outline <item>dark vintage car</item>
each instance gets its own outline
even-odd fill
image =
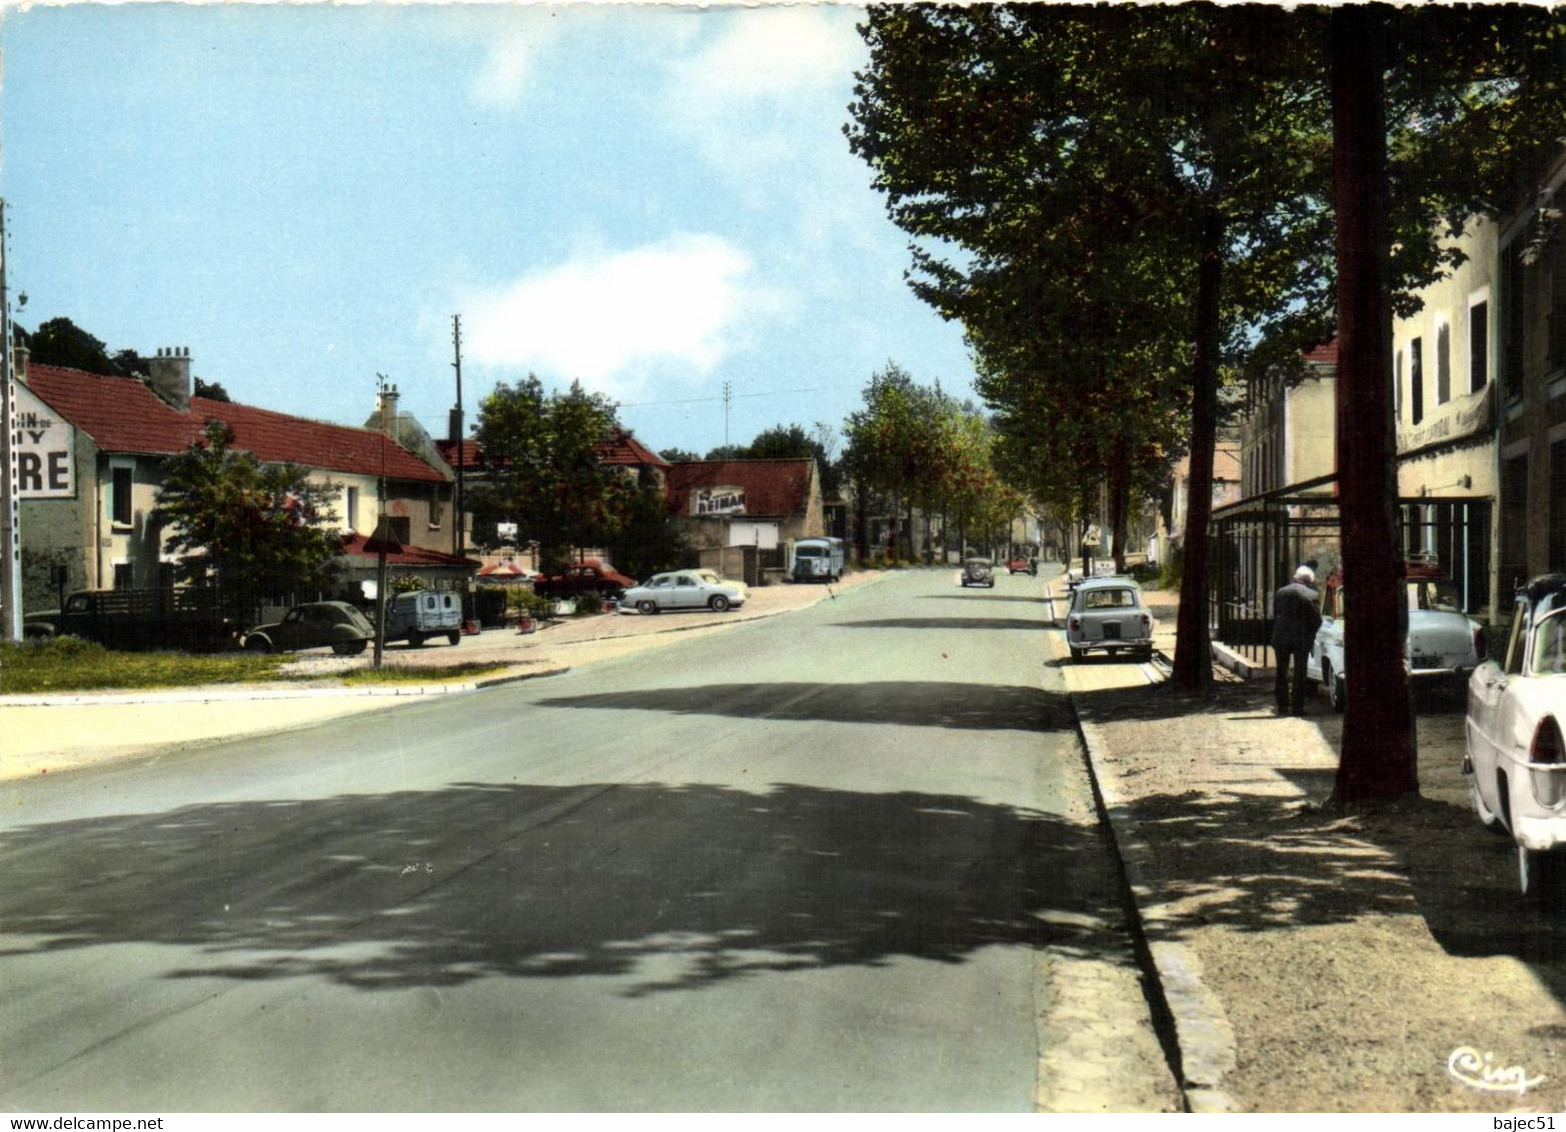
[[[588,592],[617,598],[627,589],[637,585],[635,580],[617,571],[610,565],[597,558],[589,558],[582,562],[573,564],[558,572],[537,579],[534,584],[535,593],[551,599],[572,599]]]
[[[243,640],[244,649],[262,652],[287,652],[330,646],[338,655],[356,655],[364,652],[376,632],[370,621],[355,607],[345,602],[327,601],[302,604],[294,607],[278,622],[262,625],[245,633]]]
[[[964,560],[962,572],[960,578],[960,584],[965,587],[972,585],[989,587],[993,588],[994,584],[993,565],[989,558],[971,557]]]

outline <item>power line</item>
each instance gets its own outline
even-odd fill
[[[808,388],[754,393],[742,393],[738,394],[726,393],[715,396],[656,402],[620,403],[619,408],[646,407],[722,401],[727,402],[734,399],[776,396],[822,391],[827,387],[812,387]]]

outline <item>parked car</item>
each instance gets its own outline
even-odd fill
[[[637,585],[637,581],[621,573],[598,558],[589,558],[582,562],[570,565],[561,571],[535,580],[534,589],[539,595],[555,599],[575,598],[586,593],[596,593],[615,598],[625,590]]]
[[[960,577],[960,584],[964,587],[972,585],[994,587],[993,565],[990,559],[979,557],[971,557],[964,560],[963,567]]]
[[[1453,582],[1436,566],[1427,562],[1407,562],[1404,567],[1408,622],[1404,653],[1411,678],[1424,684],[1445,681],[1460,689],[1485,656],[1483,627],[1463,612],[1461,598]],[[1341,569],[1331,572],[1323,588],[1321,626],[1306,661],[1307,676],[1324,686],[1331,706],[1339,712],[1344,708],[1347,684],[1344,650],[1344,589]]]
[[[1463,772],[1469,776],[1470,798],[1481,823],[1499,834],[1509,833],[1517,845],[1520,885],[1525,895],[1559,895],[1566,876],[1566,750],[1561,721],[1566,715],[1566,574],[1553,574],[1534,579],[1518,591],[1503,657],[1481,662],[1469,680]]]
[[[642,614],[655,614],[667,609],[688,609],[707,608],[719,613],[743,605],[749,594],[743,583],[725,580],[713,571],[705,569],[687,569],[656,574],[645,582],[627,589],[618,601],[622,608],[634,608]]]
[[[1026,558],[1013,558],[1006,563],[1009,575],[1024,573],[1031,575],[1037,575],[1037,560]]]
[[[1073,592],[1067,616],[1066,635],[1068,647],[1073,660],[1080,661],[1090,651],[1102,651],[1112,654],[1130,650],[1139,660],[1151,660],[1153,653],[1153,636],[1157,623],[1143,601],[1139,585],[1128,577],[1113,576],[1082,580]]]
[[[171,587],[167,588],[81,591],[68,595],[61,610],[26,615],[22,632],[27,639],[45,639],[66,635],[94,641],[112,649],[182,649],[209,650],[234,647],[238,626],[225,615],[215,590],[198,587]]]
[[[384,641],[406,640],[412,647],[420,647],[431,637],[444,636],[451,645],[459,645],[462,619],[461,598],[457,593],[420,590],[396,594],[388,598],[385,604],[386,627]]]
[[[288,652],[328,646],[339,655],[359,655],[374,638],[375,630],[367,617],[352,605],[338,600],[296,605],[278,622],[262,625],[245,633],[243,640],[243,648],[261,652]]]

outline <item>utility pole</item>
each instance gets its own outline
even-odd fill
[[[725,422],[724,443],[726,449],[729,444],[729,415],[732,396],[732,383],[726,379],[722,384],[722,396],[724,407],[724,418]]]
[[[0,357],[0,413],[3,435],[0,439],[0,544],[0,602],[4,608],[3,624],[0,628],[0,639],[12,643],[21,641],[23,624],[19,504],[19,432],[16,426],[16,390],[13,366],[13,349],[9,297],[6,282],[6,263],[8,256],[4,218],[4,202],[0,200],[0,336],[4,336]]]
[[[456,402],[449,419],[449,435],[455,456],[455,474],[453,556],[462,557],[464,550],[464,493],[463,446],[465,428],[462,393],[461,342],[460,314],[453,315],[454,368],[456,385]]]

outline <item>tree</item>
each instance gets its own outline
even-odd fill
[[[700,462],[702,458],[692,452],[678,448],[667,448],[660,450],[659,455],[666,461],[670,463],[679,463]]]
[[[826,435],[823,426],[818,425],[815,434],[809,433],[800,425],[795,423],[786,426],[778,425],[763,431],[743,451],[743,457],[751,459],[791,459],[810,458],[815,459],[824,497],[832,498],[836,495],[840,486],[840,475],[837,467],[822,442],[822,436]]]
[[[475,435],[493,472],[487,484],[473,484],[473,504],[476,520],[487,524],[498,518],[518,523],[519,540],[539,543],[546,570],[558,567],[568,556],[568,549],[613,543],[627,518],[637,488],[600,460],[594,446],[619,430],[615,405],[602,395],[586,393],[577,382],[567,391],[546,394],[536,375],[512,385],[500,383],[482,400]]]
[[[193,379],[193,395],[210,400],[227,403],[231,402],[231,397],[220,382],[208,382],[198,376]]]
[[[1414,313],[1409,291],[1436,277],[1458,254],[1442,237],[1459,234],[1472,214],[1502,212],[1528,193],[1540,151],[1559,146],[1559,124],[1566,116],[1566,15],[1558,9],[1517,6],[1411,9],[1351,5],[1335,10],[1322,54],[1330,77],[1333,113],[1339,357],[1336,397],[1344,577],[1354,596],[1356,615],[1345,622],[1345,648],[1370,695],[1349,692],[1334,796],[1341,805],[1417,793],[1417,746],[1402,652],[1406,611],[1396,555],[1391,326],[1392,313]]]
[[[233,432],[225,423],[213,419],[190,448],[167,461],[153,519],[168,529],[164,550],[180,556],[176,570],[187,582],[217,585],[224,607],[244,616],[253,613],[264,599],[321,590],[330,584],[340,543],[331,506],[337,487],[311,483],[302,468],[291,464],[263,464],[251,453],[232,449]]]
[[[1288,12],[1258,7],[1091,8],[1042,6],[876,7],[864,28],[872,59],[856,90],[849,144],[873,166],[893,220],[919,241],[914,248],[913,289],[967,329],[981,372],[980,393],[998,410],[1013,449],[1048,451],[1059,463],[1037,471],[1039,496],[1069,496],[1089,482],[1111,481],[1116,514],[1125,515],[1135,456],[1173,453],[1181,414],[1189,413],[1192,478],[1175,680],[1197,688],[1211,680],[1204,561],[1217,392],[1224,355],[1246,339],[1298,331],[1320,310],[1302,295],[1300,265],[1315,262],[1310,235],[1321,231],[1307,138],[1323,129],[1318,78],[1302,71]]]
[[[69,318],[57,317],[41,323],[33,333],[18,332],[18,337],[29,350],[31,359],[37,363],[81,370],[102,375],[129,377],[145,374],[147,367],[145,361],[132,350],[120,350],[111,357],[104,342],[74,324]]]

